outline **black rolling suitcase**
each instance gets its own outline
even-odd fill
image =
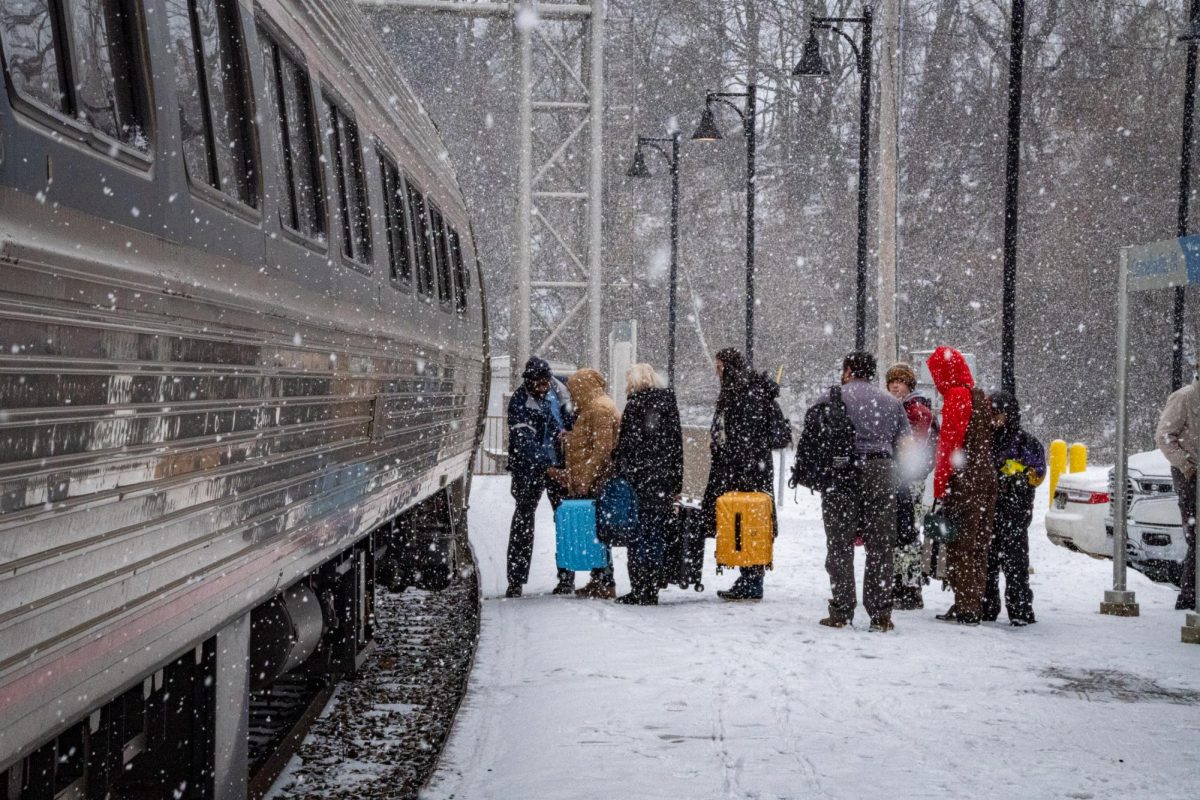
[[[677,504],[678,513],[667,540],[664,554],[662,578],[660,582],[664,587],[673,584],[685,589],[690,587],[699,592],[704,590],[702,580],[703,564],[706,539],[702,513],[699,507],[682,504]]]

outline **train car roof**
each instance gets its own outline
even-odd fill
[[[362,12],[352,0],[240,0],[244,6],[261,11],[303,52],[318,84],[351,106],[364,133],[369,132],[429,194],[434,196],[443,210],[463,225],[468,222],[464,200],[446,148],[436,127],[407,81],[401,76]]]

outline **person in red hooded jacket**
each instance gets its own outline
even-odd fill
[[[952,524],[957,536],[947,545],[948,580],[955,594],[955,602],[946,613],[936,616],[941,620],[976,625],[981,622],[989,553],[998,488],[997,475],[992,463],[992,410],[987,395],[976,387],[968,365],[960,352],[950,347],[938,347],[926,362],[936,387],[943,398],[942,421],[935,458],[934,479],[934,500]]]

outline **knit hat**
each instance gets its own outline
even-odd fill
[[[534,356],[528,359],[524,368],[522,375],[523,380],[527,382],[552,378],[552,371],[548,362],[540,357]]]
[[[911,366],[905,363],[897,363],[887,370],[886,374],[885,385],[889,385],[894,382],[901,382],[908,386],[909,390],[915,390],[917,383],[916,375]]]

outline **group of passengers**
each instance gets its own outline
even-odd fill
[[[858,351],[844,358],[841,385],[821,395],[807,415],[793,479],[809,451],[804,442],[835,436],[819,427],[833,417],[819,412],[834,408],[850,423],[842,428],[853,454],[837,467],[835,477],[820,486],[832,599],[822,625],[837,629],[851,624],[858,603],[853,562],[856,543],[867,550],[862,601],[874,631],[893,630],[892,610],[923,608],[921,588],[933,576],[945,579],[954,593],[954,604],[937,619],[971,625],[997,620],[1001,610],[999,575],[1005,574],[1004,606],[1014,627],[1035,623],[1029,579],[1028,538],[1035,489],[1047,474],[1042,444],[1021,428],[1019,403],[1005,391],[988,395],[976,387],[965,358],[953,348],[941,347],[926,362],[943,403],[940,424],[929,400],[918,392],[914,368],[900,363],[888,370],[883,387],[877,384],[875,357]],[[619,475],[629,482],[638,498],[638,534],[629,544],[630,593],[617,599],[612,565],[593,570],[587,585],[575,590],[575,573],[560,569],[553,594],[612,599],[624,604],[655,605],[665,581],[663,554],[678,529],[683,476],[682,432],[675,395],[648,364],[635,364],[626,374],[626,404],[622,415],[605,391],[604,377],[594,369],[581,369],[562,382],[542,358],[529,358],[508,408],[509,463],[515,507],[509,540],[507,597],[519,597],[529,575],[536,509],[544,492],[554,509],[566,498],[596,498],[608,481]],[[712,536],[718,498],[729,492],[774,492],[773,448],[779,447],[778,383],[750,367],[739,351],[726,348],[715,357],[720,389],[710,429],[711,467],[698,518]],[[727,601],[755,601],[763,597],[765,567],[743,567],[732,587],[717,594]],[[921,539],[927,513],[955,535]],[[932,508],[924,506],[925,480],[933,473]]]

